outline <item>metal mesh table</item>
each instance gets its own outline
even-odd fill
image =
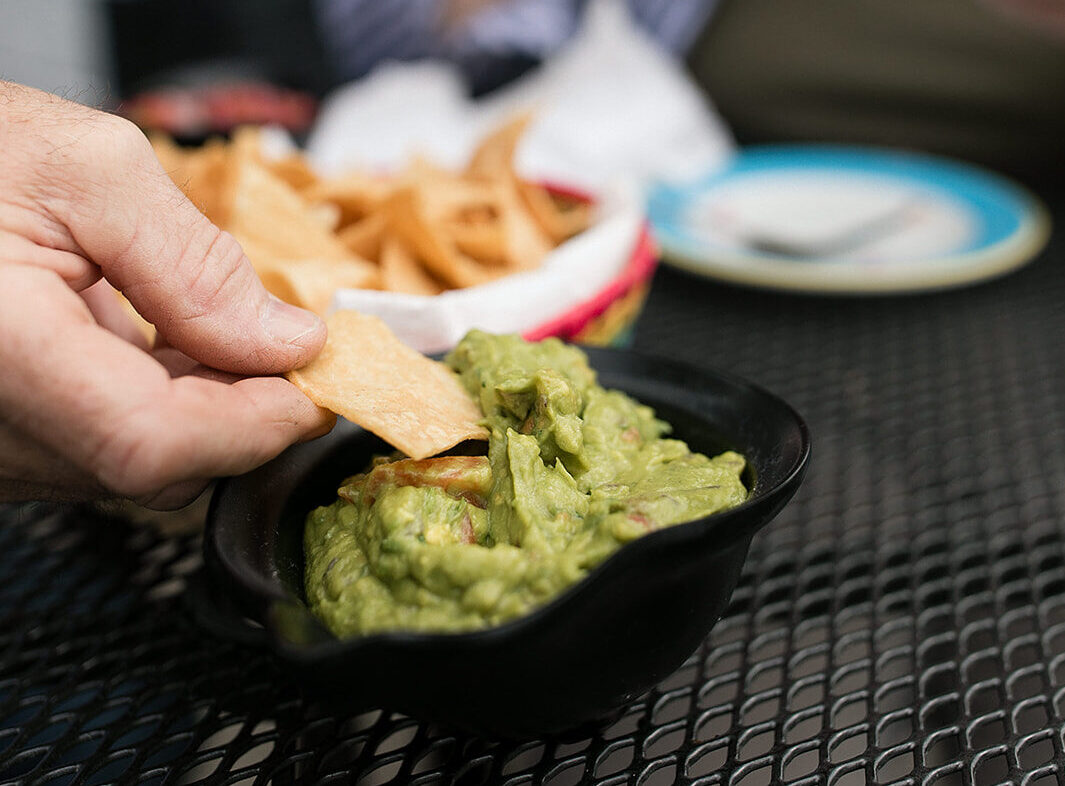
[[[755,540],[743,578],[724,617],[687,664],[593,737],[509,744],[472,739],[383,710],[339,718],[304,700],[268,656],[217,641],[196,627],[182,599],[186,577],[200,565],[195,536],[168,537],[91,509],[36,505],[0,507],[0,782],[60,784],[141,783],[578,784],[826,784],[1065,784],[1065,357],[1065,248],[1059,238],[1036,264],[1007,279],[954,293],[870,300],[823,299],[744,291],[662,270],[638,330],[637,347],[745,376],[783,396],[807,417],[814,439],[814,456],[805,485],[785,512]]]

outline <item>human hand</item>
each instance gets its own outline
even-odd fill
[[[318,317],[268,296],[236,241],[204,218],[167,177],[143,134],[127,121],[20,86],[0,81],[0,500],[93,498],[118,495],[159,509],[178,507],[195,498],[213,477],[244,472],[266,461],[292,443],[328,432],[334,420],[284,379],[273,375],[305,364],[323,347],[326,329]],[[162,341],[152,350],[111,290],[113,284],[157,330]]]

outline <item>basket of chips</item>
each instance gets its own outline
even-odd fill
[[[657,260],[638,196],[621,189],[592,197],[565,187],[522,178],[513,170],[514,153],[529,118],[520,116],[482,139],[462,171],[447,170],[425,159],[414,158],[399,172],[353,171],[334,176],[319,175],[300,152],[270,155],[258,129],[238,129],[228,141],[212,140],[197,149],[182,148],[162,136],[151,140],[164,169],[205,215],[239,241],[267,289],[280,298],[323,315],[340,308],[379,316],[408,344],[425,353],[446,350],[471,328],[517,333],[536,339],[553,335],[594,345],[623,342],[641,309]]]

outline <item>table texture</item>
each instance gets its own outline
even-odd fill
[[[664,269],[658,275],[635,339],[636,349],[738,374],[783,396],[809,421],[814,451],[806,481],[793,501],[754,542],[744,574],[726,614],[684,666],[593,736],[516,743],[478,740],[383,710],[341,718],[304,699],[269,656],[216,640],[195,624],[185,598],[185,584],[201,565],[197,535],[162,536],[155,528],[92,508],[35,504],[0,507],[0,783],[375,784],[716,784],[754,786],[782,783],[857,786],[868,783],[1065,785],[1065,245],[1059,236],[1033,265],[1007,278],[953,292],[877,299],[828,299],[736,289]],[[1065,198],[1052,198],[1059,226],[1065,223]]]

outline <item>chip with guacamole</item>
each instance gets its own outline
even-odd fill
[[[742,503],[748,496],[741,479],[745,458],[731,451],[712,458],[691,451],[684,442],[668,437],[670,426],[628,395],[599,386],[583,352],[554,338],[533,344],[519,338],[471,331],[445,359],[479,407],[489,434],[487,455],[467,455],[468,451],[428,458],[382,457],[341,485],[336,502],[311,512],[305,525],[305,590],[311,609],[340,638],[390,630],[465,631],[495,625],[528,613],[569,587],[627,542],[658,529],[704,516]]]

